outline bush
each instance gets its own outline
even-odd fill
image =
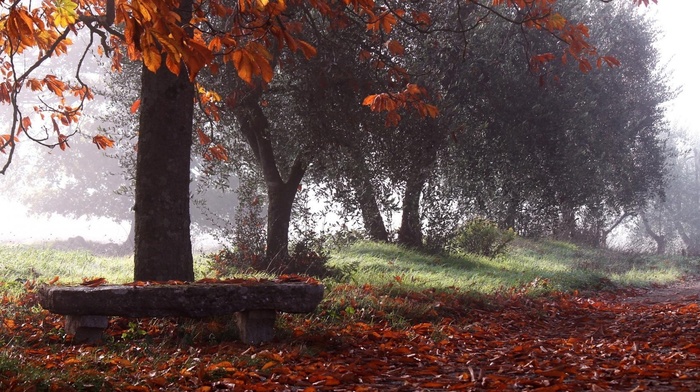
[[[310,230],[302,233],[301,238],[294,242],[290,250],[290,256],[285,269],[281,272],[300,274],[323,278],[333,275],[333,270],[327,265],[329,258],[328,252],[324,249],[324,238],[319,236],[314,232]]]
[[[458,229],[456,234],[451,243],[451,248],[463,252],[477,254],[489,257],[493,257],[505,253],[507,244],[514,240],[516,235],[513,229],[503,230],[499,229],[495,223],[484,219],[474,219],[469,222]]]

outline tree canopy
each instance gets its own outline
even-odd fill
[[[0,148],[7,154],[1,173],[7,171],[21,137],[66,150],[70,135],[77,131],[79,117],[93,93],[81,74],[84,59],[94,43],[98,52],[111,57],[113,70],[120,70],[125,57],[143,63],[140,100],[133,107],[140,113],[135,195],[136,227],[135,276],[137,280],[193,279],[189,230],[189,176],[195,100],[213,120],[220,116],[215,105],[206,106],[214,97],[212,90],[199,83],[200,71],[234,73],[242,81],[223,98],[236,117],[253,152],[258,158],[266,181],[270,200],[279,197],[279,203],[270,203],[268,213],[284,221],[289,219],[286,210],[278,215],[271,209],[290,206],[307,162],[300,157],[293,160],[285,179],[276,165],[263,165],[273,153],[265,137],[270,121],[261,113],[264,103],[259,100],[277,74],[283,74],[288,61],[305,61],[316,56],[326,33],[359,29],[362,39],[348,48],[352,61],[369,68],[378,82],[359,102],[374,112],[383,112],[385,126],[398,126],[404,115],[437,118],[439,110],[435,103],[440,91],[430,91],[414,74],[412,53],[431,54],[422,50],[428,42],[398,33],[411,32],[418,37],[444,32],[459,34],[480,29],[487,17],[496,18],[521,31],[540,31],[558,43],[541,51],[539,47],[527,52],[533,68],[544,67],[558,57],[574,63],[585,73],[596,67],[618,65],[616,58],[600,52],[588,40],[588,26],[566,19],[555,0],[526,0],[458,1],[448,4],[453,17],[443,20],[437,11],[446,3],[360,0],[241,0],[229,3],[215,0],[84,1],[58,0],[39,4],[4,1],[0,27],[1,64],[0,101],[12,105],[12,120],[8,132],[1,135]],[[85,34],[90,42],[74,67],[74,77],[64,81],[46,68],[51,58],[68,53],[73,43],[69,36]],[[423,183],[410,186],[407,180],[403,208],[414,212]],[[209,145],[209,158],[228,159],[221,144]],[[114,141],[101,133],[92,137],[98,148],[109,148]],[[27,112],[24,103],[39,94],[46,94]],[[415,227],[417,216],[408,216],[406,227]],[[286,245],[285,239],[280,237],[279,249]],[[638,4],[648,4],[648,0],[632,0]],[[405,234],[410,237],[417,233],[412,229]],[[424,181],[421,175],[407,178]]]

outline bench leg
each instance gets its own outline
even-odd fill
[[[79,316],[67,315],[65,318],[65,331],[69,334],[73,334],[74,336],[73,342],[77,344],[94,344],[102,342],[102,336],[104,331],[108,326],[108,316]]]
[[[272,310],[250,310],[236,313],[237,323],[240,333],[242,341],[249,344],[256,344],[272,340],[274,336],[274,327],[276,316],[276,311]]]

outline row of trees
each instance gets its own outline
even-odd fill
[[[235,158],[248,158],[248,164],[230,165],[243,173],[259,172],[267,199],[266,268],[281,269],[287,261],[289,224],[294,200],[303,180],[323,186],[351,212],[360,211],[369,235],[379,240],[389,238],[383,218],[395,207],[402,211],[398,242],[415,247],[444,238],[450,224],[477,212],[528,233],[562,232],[571,237],[578,233],[577,217],[589,217],[598,234],[609,213],[637,205],[660,184],[659,106],[666,97],[662,81],[654,73],[653,29],[635,11],[616,4],[539,1],[456,2],[448,7],[442,2],[275,2],[242,0],[231,7],[218,2],[143,2],[137,7],[107,1],[104,16],[77,15],[75,3],[63,2],[50,14],[28,13],[20,5],[8,12],[7,43],[22,49],[35,45],[47,56],[65,50],[67,29],[53,37],[60,46],[13,37],[17,18],[27,17],[38,26],[48,21],[63,26],[80,23],[102,39],[103,47],[114,51],[115,67],[121,67],[119,39],[130,57],[143,61],[140,83],[139,118],[135,184],[135,279],[192,279],[189,203],[192,131],[203,147],[203,158],[228,161],[242,139],[248,149]],[[17,136],[30,128],[12,93],[6,98],[15,108],[13,128],[3,144],[13,155]],[[63,104],[51,116],[61,149],[68,143],[56,119],[70,126],[79,109]],[[63,95],[52,78],[27,79],[35,68],[29,67],[19,82]],[[597,46],[610,53],[623,38],[618,56],[630,64],[611,73],[603,70],[618,65],[618,58],[598,55]],[[560,56],[597,80],[593,81],[551,61]],[[577,18],[610,34],[587,40],[588,30]],[[81,101],[90,97],[83,82],[71,90]],[[108,147],[114,140],[96,136],[97,147]],[[212,163],[203,165],[203,172],[226,172]],[[558,11],[574,15],[568,21]]]
[[[435,6],[426,10],[434,19],[432,34],[419,34],[411,27],[396,27],[395,35],[403,44],[400,49],[385,45],[386,62],[398,63],[402,68],[388,81],[376,69],[387,65],[376,59],[373,68],[355,60],[357,48],[367,44],[363,29],[313,30],[303,37],[318,48],[319,54],[305,63],[281,56],[277,78],[265,88],[257,87],[235,97],[235,105],[224,109],[232,117],[205,130],[230,148],[247,143],[253,155],[239,154],[246,168],[259,168],[268,199],[267,260],[287,258],[289,223],[293,201],[302,182],[334,201],[348,221],[362,221],[366,236],[384,242],[392,237],[384,219],[395,213],[402,214],[395,240],[406,246],[440,248],[459,224],[472,217],[483,216],[524,235],[551,235],[595,245],[604,245],[609,232],[626,218],[637,214],[649,200],[663,194],[666,125],[662,105],[672,97],[653,45],[657,33],[652,23],[628,5],[561,1],[558,5],[576,20],[587,21],[600,35],[591,37],[591,43],[616,57],[602,60],[613,66],[581,71],[571,65],[533,60],[533,55],[553,46],[552,37],[527,31],[472,4],[456,8]],[[395,84],[405,84],[408,77],[417,83],[416,94],[431,94],[441,115],[435,117],[415,112],[404,113],[400,122],[390,116],[369,113],[357,103],[373,91],[391,90]]]

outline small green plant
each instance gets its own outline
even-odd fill
[[[516,235],[513,229],[503,230],[499,229],[495,223],[484,219],[474,219],[459,228],[452,242],[452,248],[466,253],[478,254],[489,257],[494,257],[505,253],[508,243],[515,239]]]
[[[133,340],[138,339],[143,337],[148,334],[144,329],[140,328],[139,324],[135,322],[129,322],[128,326],[129,328],[122,333],[121,337],[125,340]]]

